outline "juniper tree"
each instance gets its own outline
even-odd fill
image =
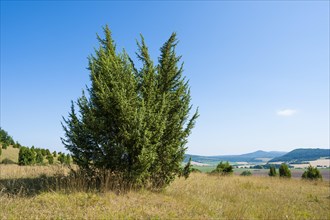
[[[19,151],[18,161],[19,165],[31,165],[35,164],[36,160],[36,155],[33,149],[29,149],[28,147],[21,147]]]
[[[65,157],[65,163],[66,165],[70,165],[71,161],[71,157],[68,153]]]
[[[64,164],[65,162],[65,154],[59,153],[57,159],[61,164]]]
[[[198,115],[197,111],[189,118],[191,107],[190,103],[191,99],[188,83],[182,75],[183,66],[179,64],[181,56],[176,56],[175,49],[177,42],[175,33],[162,45],[158,65],[154,64],[150,57],[148,49],[142,36],[138,46],[137,56],[142,63],[141,69],[136,69],[132,60],[125,51],[118,54],[109,29],[106,25],[104,29],[105,38],[97,37],[100,44],[99,48],[95,50],[95,54],[89,57],[89,66],[91,86],[88,90],[88,95],[83,92],[81,97],[76,102],[72,102],[68,119],[64,119],[63,127],[66,135],[62,140],[65,146],[71,153],[73,161],[81,168],[91,172],[98,170],[107,170],[124,177],[127,182],[140,186],[150,184],[154,187],[161,188],[167,185],[180,173],[181,164],[186,148],[187,139]]]
[[[233,166],[230,165],[228,161],[227,161],[224,163],[221,161],[217,166],[215,170],[211,171],[211,173],[215,174],[226,175],[231,175],[233,172]]]
[[[47,154],[46,158],[48,161],[48,162],[50,165],[54,163],[54,159],[52,154]]]
[[[9,143],[5,142],[3,143],[2,144],[2,149],[7,149],[8,145],[8,144]]]
[[[183,167],[182,172],[182,176],[186,178],[184,179],[187,179],[192,171],[191,157],[190,156],[188,163]]]
[[[41,150],[38,150],[36,153],[36,163],[39,164],[43,164],[43,161],[44,157],[41,152]]]
[[[275,166],[272,166],[271,164],[270,169],[268,175],[271,176],[277,176],[276,170]]]
[[[280,177],[284,177],[291,178],[291,172],[287,164],[283,163],[282,163],[279,168],[279,173]]]
[[[314,167],[310,165],[309,166],[306,171],[304,171],[303,175],[302,173],[302,178],[305,179],[315,180],[319,179],[322,180],[322,176],[320,172],[317,168],[318,167]]]

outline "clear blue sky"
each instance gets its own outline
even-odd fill
[[[182,55],[185,66],[185,75],[189,78],[192,92],[192,103],[195,107],[199,106],[200,116],[188,144],[188,153],[206,155],[240,154],[257,150],[273,150],[288,151],[298,147],[312,147],[329,148],[329,1],[274,1],[172,2],[77,2],[1,1],[1,126],[23,145],[45,147],[59,151],[65,150],[59,138],[64,135],[61,125],[62,116],[66,117],[70,108],[70,101],[79,97],[85,86],[90,84],[87,68],[87,56],[93,53],[93,48],[98,46],[95,33],[102,34],[102,26],[109,24],[118,49],[124,48],[135,59],[136,43],[140,33],[144,35],[153,58],[157,59],[160,47],[173,31],[177,32],[180,41],[177,52]]]

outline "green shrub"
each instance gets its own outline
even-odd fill
[[[20,143],[16,141],[16,142],[13,146],[13,148],[20,148],[21,147]]]
[[[318,167],[313,167],[310,165],[307,169],[302,175],[302,178],[305,179],[315,180],[319,179],[322,180],[322,176],[320,172],[317,168]]]
[[[36,159],[36,155],[34,150],[26,147],[21,147],[19,151],[19,155],[18,162],[19,165],[31,165],[35,164]]]
[[[41,153],[43,156],[47,156],[47,153],[45,149],[41,149]]]
[[[12,137],[8,135],[8,133],[0,127],[0,143],[4,143],[2,144],[6,143],[8,147],[8,145],[14,145],[15,142],[14,141]]]
[[[2,149],[7,149],[8,145],[9,144],[5,142],[3,143],[2,144]]]
[[[65,157],[65,163],[66,165],[70,165],[71,161],[71,157],[70,154],[67,154]]]
[[[280,177],[292,178],[291,177],[291,172],[288,167],[287,164],[283,163],[279,168],[279,173]]]
[[[65,162],[65,154],[63,153],[59,153],[57,159],[61,164],[64,164]]]
[[[214,174],[229,175],[233,173],[233,167],[230,165],[228,161],[224,163],[222,161],[217,165],[216,169],[211,172],[212,173]]]
[[[239,175],[244,176],[252,176],[252,175],[251,171],[247,170],[244,171]]]
[[[39,164],[43,164],[43,161],[44,157],[39,149],[36,154],[36,163]]]
[[[272,177],[273,176],[277,176],[276,170],[275,166],[270,166],[270,169],[268,175]]]
[[[52,155],[53,154],[49,154],[46,156],[46,160],[47,159],[49,164],[53,164],[54,163],[54,159]]]
[[[182,171],[182,172],[181,176],[185,177],[186,180],[189,176],[191,172],[191,166],[192,168],[191,161],[191,156],[188,162],[184,167]]]

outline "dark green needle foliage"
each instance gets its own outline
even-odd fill
[[[276,170],[275,166],[270,166],[270,169],[268,175],[272,177],[277,176]]]
[[[227,175],[231,175],[233,172],[233,168],[229,163],[228,161],[224,163],[222,161],[217,165],[216,169],[211,172],[213,174]]]
[[[53,155],[49,154],[47,154],[46,159],[47,159],[49,164],[52,165],[50,164],[54,164],[54,160]]]
[[[292,178],[291,177],[291,172],[288,166],[286,165],[288,164],[282,163],[280,167],[279,168],[279,173],[280,177]]]
[[[180,63],[180,56],[176,55],[175,50],[177,43],[176,35],[174,32],[160,49],[160,56],[157,65],[151,60],[148,49],[142,36],[138,46],[138,51],[137,55],[142,64],[141,69],[136,69],[135,65],[125,51],[118,54],[109,29],[106,25],[104,29],[105,38],[98,37],[100,45],[93,55],[89,57],[89,66],[91,86],[88,90],[88,96],[83,92],[82,96],[76,102],[72,104],[68,119],[64,119],[65,136],[62,140],[67,149],[71,152],[72,159],[80,168],[94,174],[99,171],[109,171],[113,174],[123,177],[124,181],[134,186],[151,186],[157,189],[165,187],[182,171],[181,166],[186,148],[187,138],[193,128],[198,115],[197,111],[190,117],[191,103],[190,91],[187,80],[182,76],[183,67]]]
[[[2,146],[6,146],[6,147],[10,145],[14,145],[15,143],[13,139],[9,134],[8,136],[8,133],[0,127],[0,144],[2,144]],[[5,149],[7,148],[2,148]]]
[[[302,175],[302,178],[305,179],[314,180],[318,180],[318,179],[322,180],[322,176],[320,172],[317,168],[318,167],[314,167],[310,165],[307,169]]]
[[[32,165],[36,163],[36,154],[34,150],[27,147],[21,147],[19,151],[19,155],[18,160],[19,165]]]
[[[184,179],[187,179],[192,171],[191,156],[187,164],[183,167],[182,172],[182,176],[186,178]]]
[[[239,175],[244,176],[252,176],[252,175],[251,171],[247,170],[244,171]]]
[[[44,157],[39,149],[36,153],[36,163],[39,164],[43,164],[43,161]]]

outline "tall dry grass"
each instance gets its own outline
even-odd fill
[[[48,218],[65,219],[83,219],[154,218],[167,219],[171,218],[184,219],[222,219],[330,219],[330,189],[329,182],[315,182],[292,179],[285,179],[265,177],[253,177],[229,176],[221,177],[195,173],[188,179],[176,179],[174,183],[161,192],[153,192],[145,190],[133,190],[120,193],[112,191],[104,192],[55,190],[51,191],[43,190],[31,195],[0,192],[0,219],[17,219],[21,218],[42,219]],[[2,180],[7,180],[2,173]]]

